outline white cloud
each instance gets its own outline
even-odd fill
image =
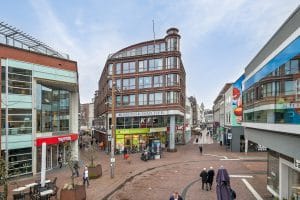
[[[114,9],[106,13],[99,12],[98,18],[94,19],[90,13],[98,13],[98,8],[107,6],[102,2],[95,1],[98,7],[81,8],[78,4],[74,3],[75,10],[74,21],[70,24],[65,21],[62,14],[58,15],[47,0],[31,0],[31,4],[40,21],[41,40],[53,47],[67,53],[78,62],[80,79],[81,102],[88,102],[97,88],[97,83],[108,54],[132,44],[133,40],[140,43],[140,37],[149,37],[144,40],[151,39],[152,33],[149,33],[151,20],[155,18],[156,28],[156,38],[164,37],[161,33],[171,26],[178,27],[182,36],[181,49],[187,74],[187,87],[190,95],[196,95],[209,108],[219,91],[227,81],[234,81],[242,70],[266,42],[299,3],[295,0],[289,2],[277,0],[252,1],[242,0],[199,0],[159,1],[151,1],[141,5],[139,1],[115,5]],[[242,55],[234,54],[220,66],[216,66],[218,58],[216,56],[232,52],[233,48],[229,46],[217,51],[215,55],[209,51],[210,54],[206,54],[206,48],[214,49],[214,46],[201,47],[205,43],[223,38],[212,38],[215,33],[227,35],[228,39],[235,45],[239,45],[240,51],[244,54],[244,58],[238,58]],[[236,73],[229,73],[227,69],[234,69]],[[198,74],[199,69],[209,69]],[[104,19],[103,15],[112,15]],[[209,80],[209,77],[214,77],[214,80]],[[228,63],[231,59],[235,61]],[[215,77],[210,75],[214,73]]]
[[[58,49],[63,52],[70,54],[70,58],[78,62],[79,75],[80,93],[82,103],[90,102],[93,97],[95,90],[97,90],[97,83],[108,54],[124,43],[124,39],[121,39],[114,25],[106,24],[101,25],[92,23],[92,21],[87,22],[88,26],[84,26],[84,12],[80,10],[73,23],[78,27],[78,32],[72,34],[69,30],[67,25],[63,24],[62,20],[54,12],[49,3],[45,0],[31,0],[31,3],[34,10],[39,19],[41,28],[41,37],[44,41],[55,49]],[[84,35],[84,39],[79,38],[80,33]],[[84,32],[80,31],[84,29]],[[76,33],[77,37],[75,37]]]

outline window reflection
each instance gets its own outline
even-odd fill
[[[52,132],[69,131],[69,118],[70,96],[70,91],[61,90],[49,87],[44,86],[40,84],[37,84],[37,94],[36,98],[37,106],[37,132]]]
[[[275,70],[259,81],[250,88],[243,92],[244,121],[249,122],[274,123],[283,123],[300,124],[300,88],[299,69],[300,68],[298,59],[292,59]]]

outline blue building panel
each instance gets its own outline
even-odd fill
[[[294,41],[289,44],[289,45],[273,58],[257,72],[245,82],[244,87],[243,89],[246,90],[251,87],[251,86],[265,77],[272,72],[277,69],[291,59],[297,55],[300,54],[300,37],[297,37]]]

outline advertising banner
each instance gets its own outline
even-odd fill
[[[243,74],[234,84],[233,82],[232,100],[232,109],[231,120],[232,126],[240,126],[242,121],[243,114],[242,103],[242,81],[243,81],[245,77]]]

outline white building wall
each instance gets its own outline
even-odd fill
[[[225,126],[231,126],[231,121],[232,105],[232,87],[233,89],[232,85],[225,93],[225,103],[224,107],[225,111]]]

